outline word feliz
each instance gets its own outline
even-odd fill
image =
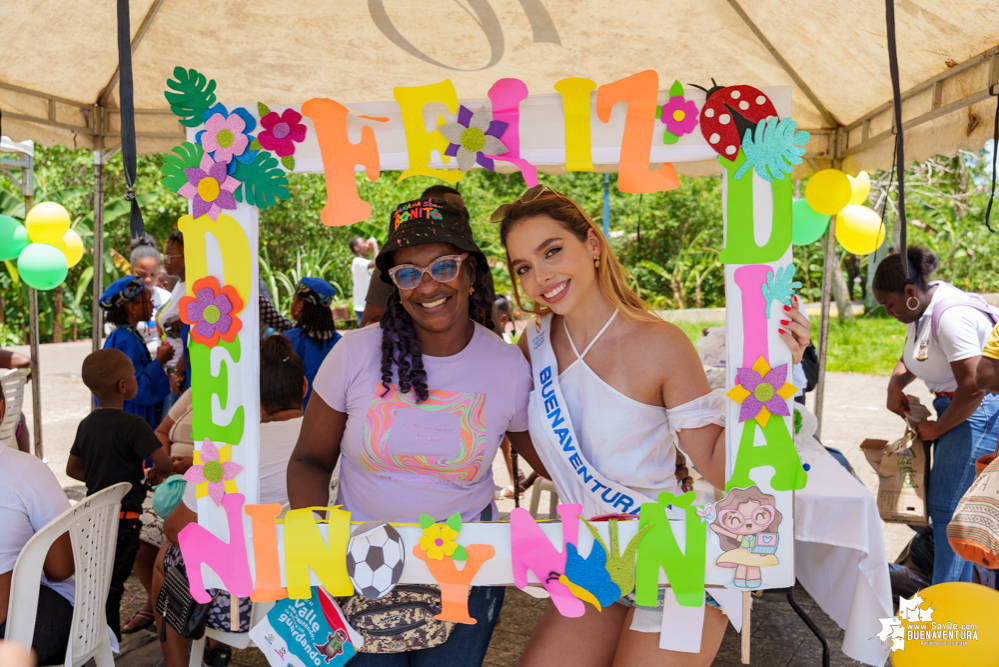
[[[501,159],[519,168],[528,186],[537,185],[537,170],[520,153],[520,105],[528,96],[528,86],[518,79],[506,78],[496,82],[488,92],[492,110],[492,121],[477,129],[475,117],[462,124],[457,94],[451,81],[412,87],[395,87],[393,94],[401,110],[409,164],[398,180],[418,175],[436,177],[453,184],[463,179],[463,170],[430,168],[433,150],[445,155],[454,155],[456,146],[442,133],[452,126],[460,135],[461,148],[481,156],[479,164],[491,165],[491,158],[486,156],[492,125],[503,124]],[[679,188],[678,175],[671,163],[654,170],[648,167],[658,112],[659,76],[654,70],[647,70],[598,87],[591,79],[573,77],[560,80],[553,86],[562,98],[565,139],[565,170],[570,171],[593,171],[590,96],[596,90],[596,115],[600,122],[609,124],[613,107],[622,101],[628,105],[622,137],[618,184],[621,192],[648,193]],[[371,214],[371,204],[359,198],[355,177],[355,166],[363,167],[369,181],[378,180],[381,170],[378,144],[372,127],[363,126],[359,143],[352,143],[348,137],[348,108],[328,98],[314,98],[301,105],[302,114],[313,120],[321,153],[327,188],[327,202],[321,213],[323,224],[330,226],[348,225],[367,219]],[[442,103],[459,117],[459,122],[427,130],[423,109],[430,103]],[[385,122],[386,118],[364,117],[377,122]],[[696,106],[687,110],[696,118]]]
[[[637,529],[622,554],[618,554],[618,519],[610,519],[610,548],[590,521],[583,522],[594,536],[593,548],[585,559],[577,552],[581,505],[561,505],[557,508],[562,521],[562,549],[558,548],[526,510],[517,507],[511,514],[509,528],[511,571],[505,582],[527,587],[529,571],[542,583],[563,615],[576,618],[585,612],[584,600],[600,609],[634,590],[639,604],[655,605],[662,569],[681,605],[700,606],[704,598],[707,531],[705,522],[698,518],[693,492],[677,497],[668,492],[660,495],[658,502],[642,504]],[[214,570],[230,593],[259,602],[311,598],[311,574],[331,596],[347,596],[356,593],[347,566],[351,527],[350,513],[336,507],[290,510],[284,517],[284,559],[280,559],[277,519],[283,509],[278,504],[245,506],[243,495],[227,494],[221,502],[227,516],[229,539],[227,543],[200,525],[191,523],[180,532],[179,542],[188,571],[191,594],[200,603],[211,601],[202,576],[202,564]],[[468,587],[482,564],[496,555],[493,546],[484,544],[459,545],[436,555],[420,543],[412,546],[412,555],[425,562],[435,581],[447,592]],[[428,516],[423,535],[438,535],[437,543],[452,542],[460,537],[460,519],[453,517],[445,524],[434,524]],[[448,621],[475,623],[467,614],[467,594],[451,596],[443,612]],[[684,548],[680,547],[665,511],[669,505],[683,514]],[[251,519],[255,582],[251,573],[243,524],[243,513]],[[327,511],[328,534],[324,539],[313,510]],[[461,571],[453,566],[456,559],[471,561]],[[502,524],[488,524],[499,531],[506,529]],[[448,531],[448,527],[457,525],[459,531]],[[392,584],[399,583],[401,569]]]

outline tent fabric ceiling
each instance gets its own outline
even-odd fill
[[[497,78],[522,78],[534,94],[552,93],[555,82],[569,76],[588,77],[601,85],[649,68],[658,71],[662,90],[675,79],[710,87],[712,76],[721,84],[785,85],[793,88],[792,109],[800,128],[814,131],[801,177],[828,158],[833,127],[735,8],[741,9],[839,125],[846,126],[891,100],[883,5],[880,0],[805,2],[801,0],[629,0],[625,2],[601,0],[300,0],[284,3],[243,0],[131,0],[133,40],[154,10],[133,57],[139,153],[167,150],[178,142],[182,130],[169,114],[162,90],[176,65],[197,69],[217,81],[220,102],[295,105],[314,97],[330,97],[345,104],[392,99],[392,88],[452,80],[461,99],[483,98]],[[0,5],[0,25],[5,25],[5,49],[0,58],[0,109],[5,113],[3,132],[15,138],[93,148],[94,107],[117,72],[115,6],[109,0],[21,0]],[[903,92],[999,45],[999,4],[993,0],[895,0],[901,83]],[[984,100],[907,131],[907,158],[980,147],[990,135],[994,103]],[[845,170],[889,166],[893,144],[888,138],[844,159]],[[106,113],[104,146],[116,145],[117,117],[112,108]],[[981,78],[997,75],[985,66],[986,75],[971,73],[948,89],[981,87]],[[697,163],[679,169],[687,173],[717,173],[717,165]],[[44,126],[15,116],[51,118],[60,126]],[[51,103],[18,88],[60,98]],[[106,106],[117,106],[117,90],[112,90]]]

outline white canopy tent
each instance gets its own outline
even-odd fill
[[[652,67],[661,77],[710,87],[710,82],[793,87],[793,117],[812,134],[806,161],[795,173],[798,178],[838,160],[847,172],[887,167],[891,160],[891,96],[883,3],[878,0],[807,2],[800,0],[694,0],[607,2],[595,0],[427,0],[417,3],[398,0],[302,0],[282,6],[256,1],[132,0],[131,11],[138,151],[141,155],[168,150],[185,136],[162,95],[175,65],[194,68],[216,79],[229,100],[256,100],[269,104],[299,104],[315,96],[329,96],[345,104],[389,100],[393,87],[452,80],[460,98],[485,98],[490,84],[510,75],[525,80],[532,94],[551,93],[553,83],[567,76],[589,77],[602,84]],[[57,7],[43,0],[25,0],[0,6],[0,20],[8,28],[4,53],[0,60],[0,107],[4,114],[4,132],[16,140],[31,138],[41,143],[107,149],[118,144],[116,21],[114,3],[91,0],[63,0]],[[984,102],[999,78],[999,5],[988,0],[896,0],[897,37],[908,157],[919,159],[964,148],[979,149],[991,133],[992,106]],[[687,173],[718,173],[715,161],[682,165]]]
[[[691,0],[609,2],[596,0],[426,0],[417,3],[400,0],[301,0],[284,4],[246,0],[132,0],[130,4],[137,150],[141,155],[166,151],[187,138],[162,93],[176,65],[199,70],[217,81],[225,99],[294,106],[315,97],[329,97],[348,105],[391,100],[392,88],[452,80],[460,99],[485,98],[490,85],[502,77],[522,78],[533,95],[553,93],[553,83],[571,75],[607,83],[649,68],[658,71],[663,88],[676,77],[686,84],[747,84],[759,87],[790,86],[793,116],[811,135],[804,161],[792,174],[799,179],[830,165],[850,173],[887,167],[892,163],[894,127],[884,5],[880,0],[809,2],[799,0]],[[101,230],[102,165],[120,146],[115,5],[97,0],[24,0],[0,6],[0,22],[8,28],[0,69],[0,103],[4,132],[14,138],[95,150],[95,231]],[[907,160],[980,148],[991,135],[995,106],[988,97],[999,92],[999,4],[991,0],[894,0]],[[694,176],[720,173],[716,159],[675,163],[679,173]],[[101,271],[95,271],[94,295],[101,291]],[[95,257],[101,257],[101,234],[96,234]],[[542,172],[559,173],[561,166],[541,166]],[[94,323],[101,321],[95,298]],[[616,169],[596,164],[597,172]]]

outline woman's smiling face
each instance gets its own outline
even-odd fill
[[[428,331],[441,333],[467,321],[469,310],[469,290],[475,270],[475,259],[469,256],[463,263],[458,274],[453,280],[442,283],[435,280],[429,275],[423,275],[420,284],[413,289],[399,289],[400,301],[416,325]],[[393,253],[393,265],[411,264],[421,268],[426,268],[442,257],[462,254],[455,246],[443,242],[403,248]]]
[[[539,215],[519,220],[508,234],[506,241],[511,270],[519,281],[525,296],[540,306],[544,306],[559,314],[564,314],[570,311],[590,289],[594,288],[598,275],[593,261],[599,258],[599,242],[595,233],[589,229],[586,241],[582,241],[562,226],[559,222],[547,215]]]

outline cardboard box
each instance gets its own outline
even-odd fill
[[[912,415],[906,421],[906,430],[902,437],[891,443],[885,440],[867,439],[861,444],[861,448],[878,477],[879,483],[876,498],[881,518],[887,522],[920,526],[928,524],[928,511],[926,502],[928,474],[930,469],[929,448],[918,436],[914,425],[928,416],[928,410],[914,397],[908,396]]]

